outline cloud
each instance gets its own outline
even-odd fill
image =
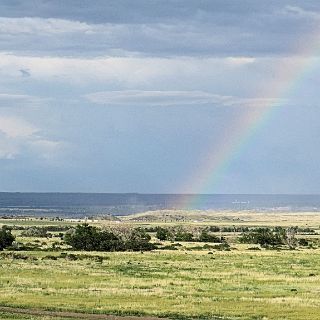
[[[162,58],[156,57],[105,57],[89,58],[32,56],[16,55],[5,53],[0,53],[0,75],[2,79],[13,81],[18,81],[21,77],[19,69],[27,69],[32,75],[30,81],[65,83],[69,86],[86,85],[91,85],[99,83],[115,87],[135,87],[138,85],[151,86],[154,84],[163,86],[166,84],[182,86],[180,84],[190,83],[193,87],[199,85],[201,88],[201,82],[207,83],[216,81],[218,83],[234,81],[238,83],[237,77],[240,76],[243,80],[243,73],[247,68],[263,63],[263,60],[246,57],[219,57],[221,58],[187,57]],[[267,61],[269,70],[272,70],[272,61]]]
[[[0,160],[2,159],[9,160],[13,160],[19,152],[17,146],[13,144],[0,133]]]
[[[64,144],[60,141],[56,141],[45,138],[41,133],[41,130],[28,122],[20,118],[12,116],[0,116],[0,159],[13,159],[22,154],[31,153],[41,158],[50,159]]]
[[[212,32],[212,26],[207,29],[198,24],[181,21],[152,23],[121,23],[113,23],[93,24],[72,20],[32,17],[14,18],[0,17],[0,38],[2,45],[6,50],[32,53],[47,52],[71,55],[93,55],[105,54],[112,55],[133,55],[137,54],[148,55],[192,55],[197,52],[209,53],[213,49],[218,52],[220,46],[226,43],[226,38],[218,32]],[[238,38],[239,34],[230,33],[228,43],[233,38]]]
[[[14,94],[4,93],[0,93],[0,101],[3,102],[18,101],[22,100],[23,101],[30,99],[34,98],[33,97],[28,95],[20,94]]]
[[[26,107],[38,107],[46,104],[50,99],[48,98],[44,98],[30,95],[26,94],[4,93],[0,93],[0,108],[5,108]]]
[[[171,73],[170,68],[178,61],[167,59],[154,59],[130,58],[104,57],[91,59],[79,58],[43,57],[38,57],[20,56],[4,53],[0,54],[0,74],[7,75],[14,78],[18,77],[18,72],[21,68],[30,70],[33,79],[40,80],[44,80],[69,81],[72,79],[76,83],[84,83],[92,81],[101,81],[110,80],[120,82],[142,81],[148,80],[152,77],[167,73]],[[186,65],[184,61],[180,61],[180,64]]]
[[[0,33],[5,34],[29,34],[33,35],[46,34],[58,34],[67,33],[84,32],[88,32],[93,31],[91,26],[86,23],[82,22],[69,20],[59,19],[51,19],[53,18],[46,19],[35,17],[10,18],[4,17],[0,17]]]
[[[285,180],[288,171],[285,165],[283,172],[273,171],[280,157],[285,161],[294,159],[299,152],[318,164],[317,141],[319,129],[317,80],[320,76],[316,66],[320,60],[312,49],[318,34],[320,2],[298,0],[242,1],[202,0],[149,1],[59,0],[54,1],[40,0],[0,0],[0,121],[0,159],[6,159],[2,164],[0,187],[41,189],[49,187],[64,191],[67,185],[72,189],[96,191],[144,191],[165,192],[176,191],[170,182],[179,181],[192,172],[211,150],[223,148],[234,127],[234,120],[250,114],[249,108],[262,108],[285,103],[271,118],[265,129],[257,130],[257,138],[243,155],[243,164],[236,172],[244,172],[251,167],[251,158],[257,165],[249,191],[269,191],[260,182],[267,176]],[[301,185],[306,184],[306,190],[313,190],[305,177],[314,170],[302,163],[293,169],[301,172]],[[232,171],[227,189],[234,184],[238,192],[249,183],[234,179]],[[288,146],[294,151],[286,158],[286,152],[273,152],[276,143],[282,151]],[[288,95],[293,108],[284,100],[276,98]],[[53,171],[45,164],[55,162],[59,163]],[[43,178],[47,177],[46,184],[38,184]],[[236,135],[240,142],[245,133]],[[143,174],[151,179],[138,179]],[[302,72],[308,64],[310,72]],[[260,150],[261,158],[253,156]],[[314,187],[318,183],[313,176]],[[35,175],[30,181],[30,172]],[[104,175],[111,179],[100,179]]]
[[[227,56],[226,61],[232,65],[236,66],[240,66],[253,63],[257,60],[256,59],[252,57],[228,57]]]
[[[86,97],[89,101],[100,104],[113,105],[146,105],[161,106],[184,105],[191,105],[208,104],[212,103],[217,104],[229,99],[231,97],[227,97],[199,91],[154,91],[132,90],[124,90],[122,91],[112,91],[98,92],[86,95]]]
[[[30,140],[28,144],[32,150],[32,152],[37,154],[41,156],[41,158],[45,159],[50,161],[54,159],[60,151],[61,151],[66,147],[66,143],[65,143],[61,141],[55,141],[47,139],[40,137],[35,138],[37,139]]]
[[[13,5],[12,0],[2,0],[0,3],[0,11],[4,16],[9,17],[25,16],[27,11],[32,16],[45,18],[52,17],[62,19],[76,18],[82,21],[89,21],[93,23],[102,23],[107,21],[115,23],[144,23],[182,19],[188,19],[206,14],[210,16],[214,15],[229,14],[236,14],[243,15],[251,13],[256,14],[262,12],[268,12],[278,5],[281,6],[289,1],[282,0],[272,1],[258,3],[251,0],[243,0],[239,4],[236,0],[226,4],[224,1],[216,1],[206,0],[202,1],[194,0],[189,0],[187,4],[182,0],[168,1],[166,4],[161,1],[139,0],[134,2],[126,0],[111,1],[107,2],[103,0],[82,0],[80,5],[77,0],[70,0],[66,1],[58,0],[54,1],[40,0],[34,0],[30,2],[22,0],[15,0]],[[250,5],[250,10],[248,13],[248,5]]]
[[[280,11],[282,14],[287,15],[301,19],[311,19],[316,21],[320,19],[320,12],[318,11],[307,10],[299,6],[287,5],[285,8]]]
[[[196,106],[201,105],[211,105],[217,107],[266,107],[272,104],[279,103],[280,99],[270,98],[241,98],[237,97],[220,95],[202,91],[156,91],[134,90],[125,90],[121,91],[111,91],[97,92],[85,95],[85,96],[90,102],[110,106],[116,105],[117,106],[160,106],[165,107],[183,105],[192,105]]]
[[[155,17],[147,4],[141,6],[141,12],[134,10],[137,16],[132,17],[126,8],[119,4],[119,8],[128,19],[115,18],[110,16],[105,9],[101,10],[101,19],[91,19],[90,14],[80,10],[69,16],[61,14],[57,17],[40,16],[20,17],[0,17],[0,49],[16,53],[39,54],[46,54],[62,56],[99,56],[103,55],[122,56],[133,56],[137,55],[162,57],[175,56],[195,56],[199,55],[215,57],[238,56],[257,56],[284,55],[291,53],[291,49],[297,39],[303,39],[306,33],[314,32],[314,26],[309,20],[318,21],[319,11],[308,10],[298,6],[268,5],[255,6],[251,1],[250,6],[251,10],[244,11],[240,5],[231,5],[221,6],[208,4],[204,7],[195,3],[190,3],[186,6],[182,4],[184,11],[172,3],[163,8],[160,17]],[[146,17],[141,13],[146,11]],[[157,6],[153,1],[153,8]],[[31,12],[37,11],[33,7]],[[173,9],[173,14],[169,11]]]
[[[25,121],[21,119],[14,117],[8,117],[0,116],[0,132],[2,132],[6,137],[11,138],[23,138],[32,136],[32,135],[38,131],[38,129],[33,126]]]

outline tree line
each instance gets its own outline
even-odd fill
[[[85,223],[76,226],[65,228],[66,232],[59,234],[65,243],[70,246],[75,250],[94,251],[148,251],[158,248],[160,243],[155,244],[151,242],[150,230],[146,228],[129,228],[101,229]],[[296,227],[285,228],[281,227],[268,228],[270,227],[248,228],[246,227],[237,238],[238,243],[253,244],[257,244],[265,248],[278,248],[282,246],[286,246],[290,249],[294,249],[298,246],[312,246],[312,243],[303,238],[297,238],[296,236],[300,229]],[[226,243],[226,239],[213,233],[209,227],[166,227],[157,227],[153,227],[152,232],[159,241],[180,242]],[[14,245],[15,238],[11,232],[11,228],[7,226],[3,226],[0,230],[0,250],[7,248],[19,250]],[[47,231],[51,229],[47,227],[28,227],[20,233],[23,236],[43,237],[48,236]],[[36,250],[31,246],[24,245],[19,249],[24,250]]]

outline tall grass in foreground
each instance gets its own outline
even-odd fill
[[[89,259],[73,261],[63,258],[54,259],[50,258],[43,259],[49,253],[43,252],[21,252],[31,258],[26,260],[5,258],[0,260],[0,304],[10,306],[103,313],[172,316],[202,317],[207,318],[218,316],[243,319],[302,319],[315,320],[320,318],[320,250],[278,251],[246,251],[241,249],[228,252],[217,252],[212,253],[196,251],[158,251],[141,254],[128,252],[99,254],[105,258],[101,261]],[[59,256],[60,252],[51,254]]]

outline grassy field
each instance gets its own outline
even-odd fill
[[[230,236],[231,251],[221,251],[209,249],[189,249],[199,244],[184,242],[178,251],[160,250],[142,253],[138,252],[105,253],[97,252],[90,253],[62,251],[77,256],[75,258],[58,251],[49,251],[3,252],[0,256],[0,306],[9,306],[21,308],[37,308],[47,310],[54,310],[146,316],[150,315],[173,318],[238,319],[301,319],[316,320],[320,319],[320,249],[300,248],[293,250],[252,250],[253,246],[235,243]],[[320,219],[313,213],[306,217],[296,216],[297,220],[287,225],[298,225],[297,221],[319,230]],[[50,319],[49,317],[21,316],[0,313],[0,319]],[[20,238],[24,243],[36,240],[31,238]],[[145,222],[130,221],[130,224],[144,225]],[[265,225],[274,225],[275,221],[270,219]],[[277,219],[283,222],[287,219],[286,215]],[[259,217],[257,225],[261,225],[263,217]],[[53,239],[44,239],[49,243]],[[254,222],[251,216],[250,225]]]

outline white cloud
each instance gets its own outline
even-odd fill
[[[88,32],[93,31],[93,27],[84,22],[74,21],[62,19],[55,19],[51,18],[47,19],[35,17],[12,18],[6,17],[0,17],[0,33],[7,34],[59,34],[63,33],[84,32]]]
[[[66,144],[61,141],[55,141],[46,139],[39,137],[29,141],[28,144],[32,150],[34,152],[39,155],[43,158],[50,161],[54,159],[57,155],[66,145]]]
[[[227,56],[226,61],[230,63],[231,65],[240,66],[253,63],[257,60],[256,59],[252,57],[228,57]]]
[[[267,108],[271,106],[279,106],[285,102],[286,102],[286,100],[281,98],[274,98],[270,97],[260,98],[243,98],[233,97],[235,98],[231,99],[225,103],[225,106],[244,107],[263,108]]]
[[[267,107],[273,104],[279,104],[281,100],[273,98],[243,98],[231,96],[227,96],[201,91],[156,91],[134,90],[124,90],[122,91],[108,91],[91,93],[85,96],[89,101],[97,104],[108,105],[131,106],[164,106],[162,107],[181,105],[192,105],[196,106],[198,105],[209,104],[216,107]]]
[[[14,159],[15,157],[19,152],[18,147],[14,144],[8,139],[1,134],[0,135],[0,159]]]
[[[40,158],[50,159],[64,145],[63,142],[51,140],[46,138],[41,135],[40,129],[20,118],[11,116],[0,116],[0,159],[15,159],[19,155],[25,153],[31,153]]]
[[[313,19],[318,20],[320,19],[320,15],[319,12],[308,10],[306,10],[298,6],[287,5],[286,7],[280,12],[285,15],[289,15],[305,19]]]
[[[13,107],[35,107],[41,105],[49,100],[48,98],[42,98],[30,95],[23,94],[5,93],[0,93],[0,108]]]
[[[120,15],[111,19],[103,19],[104,13],[99,14],[99,19],[91,19],[86,21],[86,15],[79,17],[75,11],[72,20],[65,18],[24,17],[0,17],[0,43],[2,48],[14,52],[26,52],[30,54],[48,53],[52,55],[95,56],[103,54],[114,55],[134,55],[139,54],[151,56],[177,56],[181,55],[194,56],[245,56],[249,55],[264,56],[272,56],[276,54],[292,55],[292,49],[297,39],[302,42],[309,26],[311,34],[314,30],[309,22],[319,21],[319,12],[304,9],[298,6],[289,5],[284,7],[280,4],[276,6],[272,5],[266,13],[263,4],[259,10],[246,11],[245,20],[242,15],[245,11],[239,10],[237,15],[233,16],[234,12],[226,12],[222,16],[220,10],[197,10],[193,12],[191,8],[186,5],[185,11],[190,13],[184,18],[178,16],[174,19],[168,19],[160,16],[156,19],[146,19],[142,17],[133,23],[131,19],[127,20]],[[274,30],[281,30],[281,32],[274,32]]]
[[[87,58],[45,57],[19,56],[6,53],[0,53],[0,75],[4,78],[8,78],[14,81],[21,78],[21,69],[25,69],[29,71],[31,75],[28,79],[31,80],[63,82],[74,85],[78,84],[83,85],[89,83],[110,82],[113,84],[130,86],[138,84],[149,85],[153,81],[162,83],[169,78],[177,78],[176,81],[196,79],[202,78],[208,78],[221,80],[222,73],[227,80],[231,73],[234,77],[234,72],[241,72],[243,67],[244,68],[257,62],[250,58],[198,58],[182,57],[168,58],[134,57],[109,57]]]
[[[28,95],[17,94],[1,93],[0,94],[0,101],[4,101],[19,100],[25,100],[33,97],[30,96]]]
[[[154,91],[132,90],[125,90],[121,91],[112,91],[98,92],[86,95],[86,97],[89,101],[100,104],[121,105],[149,105],[160,106],[183,105],[194,105],[214,103],[215,104],[220,103],[224,103],[224,101],[228,100],[232,97],[218,95],[206,92],[198,91]]]
[[[144,23],[90,23],[74,20],[33,17],[22,17],[16,18],[0,17],[0,38],[5,46],[11,48],[15,51],[42,52],[49,51],[65,51],[75,55],[81,54],[78,50],[80,46],[84,52],[106,52],[110,54],[115,50],[115,55],[120,52],[124,54],[153,53],[161,51],[166,52],[170,55],[175,55],[183,52],[188,55],[198,51],[205,52],[212,55],[213,49],[235,41],[242,33],[234,34],[231,30],[221,35],[221,31],[214,23],[208,28],[195,21],[184,21]]]
[[[0,116],[0,132],[2,132],[6,137],[11,138],[22,138],[29,137],[36,133],[39,130],[33,126],[25,121],[21,119],[14,117]]]
[[[10,77],[21,77],[19,69],[30,69],[31,78],[41,80],[68,81],[72,80],[75,83],[85,83],[91,81],[103,81],[107,80],[114,81],[125,82],[129,83],[133,81],[144,81],[156,76],[163,74],[170,73],[170,69],[179,62],[168,59],[157,59],[119,58],[111,57],[90,59],[72,58],[48,57],[38,57],[18,56],[2,53],[0,56],[0,74],[6,75]]]

